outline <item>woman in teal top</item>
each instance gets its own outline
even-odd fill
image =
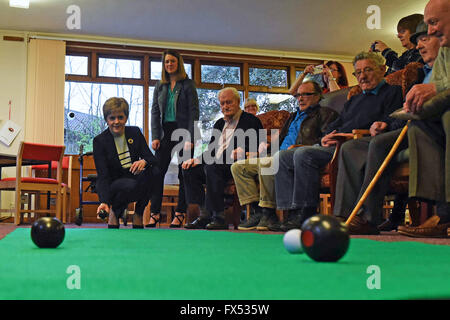
[[[161,79],[156,86],[154,91],[152,109],[151,111],[152,147],[159,162],[160,172],[157,183],[158,186],[152,194],[151,203],[151,216],[149,224],[145,227],[155,227],[160,220],[160,214],[164,184],[164,177],[167,171],[173,155],[176,151],[174,147],[184,141],[182,150],[178,152],[178,159],[190,158],[194,147],[194,137],[200,137],[195,132],[197,129],[194,122],[199,120],[199,108],[198,97],[194,81],[188,78],[184,68],[184,63],[181,56],[177,51],[171,50],[165,50],[162,56],[162,74]],[[187,207],[185,199],[184,184],[181,168],[179,164],[179,188],[178,203],[174,219],[169,227],[180,227],[184,221],[184,217]],[[183,137],[172,140],[172,133],[177,129],[184,129]]]

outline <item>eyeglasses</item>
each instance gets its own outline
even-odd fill
[[[311,93],[307,92],[305,93],[299,93],[292,95],[296,98],[301,97],[309,97],[313,95],[317,95],[317,93],[315,92]]]
[[[360,77],[362,73],[367,73],[369,74],[375,71],[373,70],[375,69],[368,67],[362,70],[358,70],[352,73],[356,78]]]

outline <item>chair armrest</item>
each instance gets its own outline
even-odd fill
[[[369,136],[370,134],[370,130],[366,129],[356,129],[352,130],[352,132],[354,135],[354,139],[359,139],[363,137],[364,136]]]

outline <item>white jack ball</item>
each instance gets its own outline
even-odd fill
[[[286,249],[289,253],[296,254],[303,253],[303,249],[301,243],[301,230],[299,229],[292,229],[288,231],[287,231],[284,236],[283,238],[283,242]]]

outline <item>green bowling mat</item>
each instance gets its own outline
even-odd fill
[[[66,229],[65,241],[56,249],[39,249],[31,241],[29,228],[18,228],[0,241],[0,299],[146,299],[169,300],[264,300],[343,299],[415,299],[450,298],[450,246],[433,245],[416,242],[381,242],[364,239],[352,239],[347,254],[337,263],[315,263],[305,254],[296,255],[290,254],[283,248],[282,234],[268,234],[195,230],[146,229],[142,230],[124,229],[117,230],[99,229]]]

